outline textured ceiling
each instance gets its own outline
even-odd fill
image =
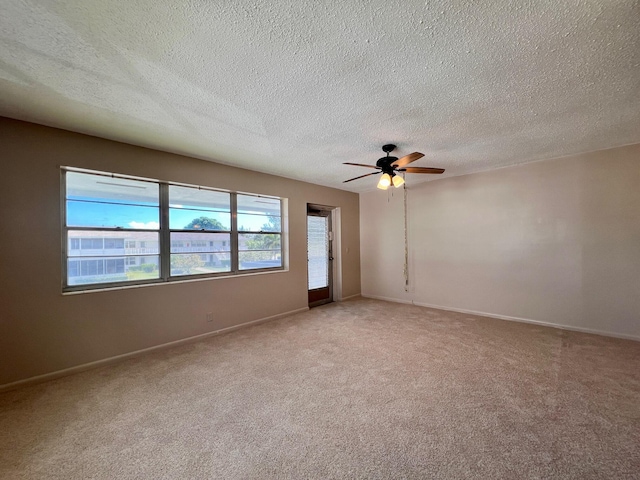
[[[426,154],[415,166],[445,167],[447,176],[640,142],[640,6],[638,0],[496,1],[327,0],[323,1],[245,0],[207,1],[3,0],[0,9],[0,115],[21,119],[343,189],[366,191],[375,187],[376,176],[342,185],[342,180],[369,172],[364,168],[341,165],[344,161],[375,163],[383,143],[397,143],[397,157],[417,150]],[[423,175],[408,175],[408,185],[438,177]]]

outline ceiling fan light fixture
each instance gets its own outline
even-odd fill
[[[398,188],[402,186],[405,182],[403,178],[402,177],[398,175],[394,175],[392,181],[393,184],[395,188]]]
[[[391,177],[388,173],[384,173],[381,177],[378,183],[377,188],[384,190],[388,189],[388,188],[391,184]]]

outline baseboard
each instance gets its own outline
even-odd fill
[[[605,331],[568,325],[542,321],[537,320],[478,311],[438,305],[421,302],[417,302],[410,300],[366,294],[362,294],[362,297],[375,299],[397,303],[410,304],[418,306],[454,312],[474,315],[498,319],[532,324],[554,328],[598,335],[629,340],[640,341],[640,336]]]
[[[387,301],[395,303],[410,304],[414,304],[413,300],[400,299],[392,297],[388,297],[375,295],[366,294],[362,294],[360,295],[364,298],[368,298],[380,300]]]
[[[298,309],[228,327],[198,335],[123,354],[52,372],[5,384],[0,386],[0,393],[20,387],[41,383],[66,376],[100,367],[118,363],[128,359],[134,358],[151,352],[194,342],[240,329],[308,311],[310,307],[304,307]]]
[[[362,295],[359,293],[352,295],[344,297],[337,301],[343,301],[358,297],[359,297]]]

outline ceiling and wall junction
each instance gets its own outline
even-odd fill
[[[640,5],[634,0],[565,2],[529,0],[489,2],[380,0],[365,2],[316,2],[248,0],[229,2],[142,0],[134,2],[4,0],[0,17],[0,115],[328,186],[359,192],[375,189],[375,179],[341,183],[362,171],[341,162],[376,163],[382,143],[396,143],[398,157],[417,150],[426,154],[415,166],[445,167],[445,177],[640,142]],[[412,183],[434,180],[434,176],[410,176]]]

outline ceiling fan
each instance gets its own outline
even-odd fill
[[[439,168],[415,167],[404,167],[407,165],[423,157],[425,155],[416,151],[399,159],[388,154],[397,147],[392,144],[385,144],[381,149],[388,155],[379,159],[375,165],[370,165],[348,162],[344,162],[345,165],[353,165],[377,169],[379,171],[363,175],[344,181],[343,183],[349,182],[372,175],[383,174],[378,183],[377,188],[385,190],[392,184],[397,188],[404,184],[404,179],[395,172],[419,173],[424,174],[441,174],[446,170]]]

